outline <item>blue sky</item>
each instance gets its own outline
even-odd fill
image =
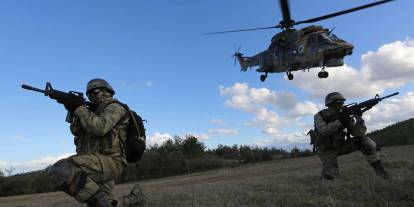
[[[43,88],[48,80],[55,88],[64,91],[84,91],[86,84],[90,79],[98,77],[108,80],[116,91],[116,98],[128,104],[147,120],[147,133],[151,143],[163,141],[162,137],[192,133],[202,138],[209,148],[219,144],[239,144],[281,145],[307,142],[302,135],[304,129],[312,124],[311,110],[320,109],[324,94],[328,89],[343,90],[353,101],[369,98],[374,91],[383,92],[400,91],[403,95],[396,101],[411,100],[413,59],[403,57],[412,57],[414,23],[412,15],[413,1],[400,0],[376,7],[323,21],[317,24],[329,28],[333,28],[336,35],[354,44],[354,54],[345,58],[347,66],[343,69],[329,69],[331,80],[318,80],[316,74],[320,69],[313,69],[314,73],[299,72],[294,81],[289,82],[282,74],[271,74],[265,83],[259,81],[259,74],[254,71],[240,72],[238,66],[234,67],[231,56],[240,44],[243,54],[252,55],[267,48],[271,37],[280,30],[270,30],[207,36],[201,33],[235,29],[277,25],[281,18],[278,1],[274,0],[250,1],[183,1],[116,1],[23,0],[19,1],[2,1],[0,5],[0,67],[2,71],[0,81],[3,97],[0,109],[1,130],[0,135],[0,168],[15,166],[23,170],[34,169],[54,160],[59,156],[74,153],[74,148],[68,126],[64,121],[65,111],[62,106],[38,93],[21,90],[20,85],[24,83]],[[290,0],[292,18],[298,21],[372,2],[363,0],[346,1],[342,0],[322,1]],[[368,66],[374,65],[382,57],[392,69],[402,62],[404,70],[399,72],[383,67],[382,72],[374,72],[366,79],[370,89],[366,91],[357,89],[347,92],[349,85],[336,83],[347,83],[347,78],[371,72]],[[409,118],[411,111],[405,115],[393,116],[383,114],[389,122],[375,121],[374,115],[367,115],[372,127],[379,127],[389,123]],[[391,58],[386,48],[400,49],[402,55]],[[292,109],[281,102],[281,97],[293,98]],[[374,53],[366,59],[361,57],[370,51]],[[294,114],[295,109],[304,110],[301,114]],[[396,75],[387,76],[387,70]],[[391,106],[383,111],[392,112]],[[374,74],[380,74],[374,81]],[[319,86],[326,86],[318,91]]]

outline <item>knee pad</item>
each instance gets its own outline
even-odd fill
[[[56,188],[63,185],[65,183],[69,181],[74,175],[74,166],[70,161],[66,160],[61,160],[46,169],[46,171],[49,176],[54,187]]]
[[[66,183],[66,185],[65,189],[63,189],[66,193],[72,196],[75,196],[80,190],[84,188],[88,178],[87,174],[85,172],[81,171],[81,172],[76,173],[71,181],[68,181],[68,183]]]

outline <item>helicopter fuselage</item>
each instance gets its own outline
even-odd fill
[[[291,71],[303,70],[318,67],[335,67],[344,65],[343,58],[347,55],[351,55],[353,47],[352,45],[338,38],[330,31],[319,26],[310,26],[299,30],[286,30],[277,34],[272,38],[272,42],[268,49],[251,57],[244,57],[239,53],[235,55],[239,61],[242,71],[245,71],[250,68],[258,67],[255,71],[265,73],[277,73],[284,72],[291,73]]]

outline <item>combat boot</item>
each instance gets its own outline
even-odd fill
[[[122,203],[122,207],[134,207],[145,206],[149,203],[149,199],[148,198],[142,191],[142,190],[137,183],[132,189],[129,195],[123,197]]]
[[[378,161],[371,163],[371,165],[374,169],[376,174],[381,177],[387,180],[390,179],[390,175],[388,173],[384,168],[383,164],[381,160],[378,160]]]
[[[90,206],[88,207],[113,207],[113,206],[105,193],[101,191],[99,191],[85,202]]]

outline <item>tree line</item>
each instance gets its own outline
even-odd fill
[[[235,167],[245,163],[249,163],[294,157],[309,156],[314,154],[310,149],[301,150],[295,147],[292,151],[287,151],[283,149],[262,147],[255,147],[244,145],[232,145],[234,146],[219,145],[214,149],[206,149],[205,145],[192,135],[188,135],[184,138],[177,136],[164,142],[163,144],[150,147],[144,154],[142,158],[138,163],[128,165],[128,166],[118,181],[121,182],[129,182],[144,179],[155,178],[192,173],[225,167]]]
[[[200,142],[194,135],[187,135],[184,137],[176,136],[159,145],[155,145],[147,149],[140,161],[136,163],[129,163],[122,175],[118,178],[117,183],[131,182],[145,179],[166,177],[204,171],[226,167],[236,167],[243,164],[278,159],[286,159],[292,157],[310,156],[314,154],[308,149],[302,150],[295,148],[289,151],[283,149],[262,147],[253,147],[245,145],[232,145],[234,146],[219,145],[214,149],[207,149],[204,143]],[[48,192],[54,191],[52,185],[47,175],[44,170],[30,172],[8,176],[0,169],[0,196],[7,196]]]
[[[414,118],[413,118],[400,122],[395,123],[397,124],[390,125],[382,129],[374,131],[368,134],[368,136],[374,139],[379,146],[388,146],[403,145],[414,144]]]

